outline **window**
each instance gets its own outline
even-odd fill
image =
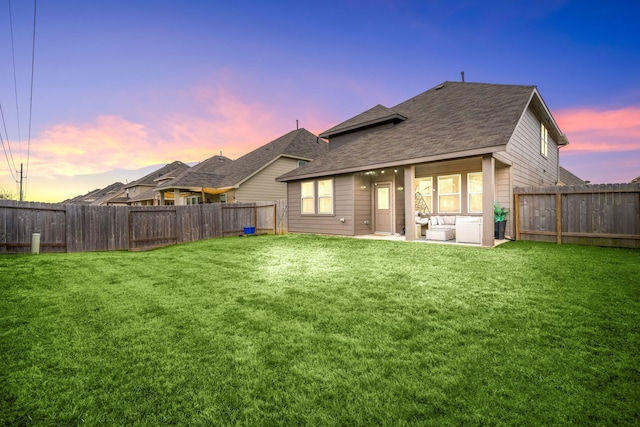
[[[377,210],[388,210],[390,207],[390,190],[388,186],[384,187],[377,187]]]
[[[319,214],[333,214],[333,179],[329,179],[325,180],[318,181],[318,198]]]
[[[303,214],[315,214],[315,184],[314,180],[309,182],[303,182],[301,185],[301,210]]]
[[[416,210],[422,212],[430,213],[433,212],[433,204],[432,198],[433,184],[433,180],[432,176],[427,178],[422,178],[416,179],[415,189],[416,193]]]
[[[304,166],[307,162],[304,160],[298,160],[297,163],[297,167],[299,167]]]
[[[460,213],[461,196],[460,189],[460,185],[461,175],[457,174],[458,175],[447,175],[438,177],[438,211],[444,213]]]
[[[301,214],[333,214],[333,196],[334,192],[333,187],[333,179],[326,179],[324,180],[301,182]]]
[[[199,204],[201,201],[201,197],[199,196],[190,196],[186,198],[186,204],[189,205]]]
[[[541,154],[546,157],[548,157],[548,132],[546,128],[543,123],[541,123],[540,142],[540,146]]]
[[[482,198],[483,187],[482,186],[482,172],[476,173],[469,173],[467,176],[468,207],[468,212],[482,212],[482,207],[483,203]]]
[[[220,203],[227,203],[227,193],[222,193],[224,194],[220,194],[219,199]]]

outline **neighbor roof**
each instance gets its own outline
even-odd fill
[[[560,145],[567,144],[566,139],[553,120],[535,86],[486,84],[479,83],[445,82],[391,108],[379,106],[325,131],[320,135],[334,135],[360,129],[356,123],[366,123],[367,116],[380,119],[385,112],[387,118],[394,114],[407,119],[364,134],[308,164],[277,178],[281,181],[364,170],[371,168],[415,163],[424,161],[454,158],[462,154],[475,155],[500,151],[504,151],[519,121],[529,105],[544,119],[550,133]]]
[[[268,143],[233,161],[225,161],[220,167],[216,167],[211,173],[203,174],[194,167],[194,174],[190,170],[178,179],[173,180],[159,186],[156,190],[164,190],[174,188],[191,188],[195,187],[220,188],[238,186],[280,157],[288,157],[305,160],[313,160],[328,151],[328,144],[304,128],[301,128],[290,132]]]
[[[126,185],[125,188],[130,188],[136,186],[144,185],[149,186],[156,186],[156,179],[161,177],[165,179],[172,177],[177,177],[183,170],[189,169],[188,165],[180,161],[175,161],[159,169],[154,171],[147,175]]]
[[[182,172],[182,173],[172,180],[159,185],[157,189],[154,190],[170,188],[187,188],[202,187],[204,183],[212,182],[220,178],[218,172],[225,164],[234,162],[225,156],[215,155]]]
[[[587,183],[563,167],[561,166],[559,170],[559,184],[564,185],[584,185]]]
[[[124,188],[124,183],[116,182],[104,188],[100,189],[96,189],[85,194],[66,200],[61,203],[66,204],[97,204],[104,199],[112,198],[116,193],[120,191]]]

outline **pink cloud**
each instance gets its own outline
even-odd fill
[[[561,110],[553,114],[561,129],[568,137],[570,143],[562,152],[569,154],[583,152],[633,151],[640,150],[640,106],[630,106],[613,110],[599,110],[587,108]]]

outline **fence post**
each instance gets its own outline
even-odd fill
[[[515,196],[514,206],[515,226],[515,240],[520,240],[520,213],[519,202],[520,196],[519,198],[519,193],[516,193]]]
[[[556,192],[556,244],[562,244],[562,197],[560,192]]]
[[[274,235],[277,235],[277,204],[274,200],[273,208],[274,214],[273,220],[274,218]]]

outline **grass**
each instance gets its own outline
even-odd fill
[[[636,425],[640,424],[640,251],[512,241],[493,249],[298,235],[216,239],[141,253],[124,252],[1,256],[0,268],[0,425],[512,425]]]

